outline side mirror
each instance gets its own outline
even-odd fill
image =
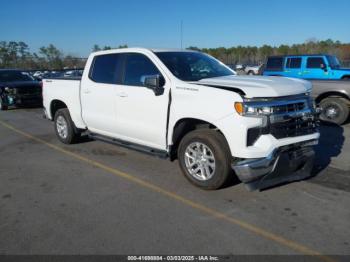
[[[162,76],[158,75],[149,75],[145,76],[142,76],[141,79],[142,84],[147,88],[152,89],[156,96],[162,95],[164,91],[163,85],[164,87],[165,83],[165,79]]]
[[[326,72],[328,71],[328,69],[326,65],[325,64],[321,64],[320,67],[322,69]]]

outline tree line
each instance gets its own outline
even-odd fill
[[[259,64],[264,62],[269,55],[305,54],[324,53],[335,55],[347,65],[350,65],[350,43],[343,43],[329,39],[323,41],[319,41],[315,39],[311,39],[301,44],[273,46],[265,45],[260,47],[252,46],[239,46],[227,48],[226,47],[210,48],[202,48],[191,46],[186,49],[202,51],[209,54],[217,58],[227,64]],[[52,44],[42,47],[36,52],[31,52],[29,46],[24,42],[8,41],[0,41],[0,68],[19,68],[27,70],[41,70],[45,69],[52,70],[61,70],[65,68],[83,68],[87,58],[76,57],[64,53]],[[129,46],[125,45],[120,45],[115,47],[94,45],[91,51],[108,50],[114,48],[125,48]]]
[[[188,49],[201,51],[209,54],[217,58],[226,64],[234,65],[237,64],[260,64],[265,62],[267,57],[273,55],[290,55],[313,54],[326,54],[335,55],[345,64],[350,65],[350,43],[342,43],[339,41],[334,41],[330,39],[322,41],[319,41],[315,39],[311,39],[302,44],[284,45],[276,46],[264,45],[260,47],[252,46],[239,46],[227,48],[223,47],[215,48],[200,48],[191,46]]]
[[[70,68],[81,67],[85,64],[85,59],[74,57],[70,55],[66,55],[52,44],[39,48],[38,52],[30,52],[29,46],[25,42],[19,41],[21,42],[10,41],[8,42],[4,41],[0,41],[0,68],[18,68],[28,70],[53,69],[62,69],[66,67]]]
[[[20,42],[12,41],[0,41],[0,68],[18,68],[26,70],[61,70],[65,68],[83,68],[86,62],[86,58],[81,58],[70,55],[65,54],[60,50],[52,44],[46,46],[40,47],[37,52],[30,52],[30,48],[25,42],[19,41]],[[108,46],[100,47],[97,45],[93,45],[92,51],[108,50],[114,48],[126,48],[128,45],[122,45],[115,47]]]

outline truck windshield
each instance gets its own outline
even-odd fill
[[[8,82],[25,81],[33,81],[33,77],[32,79],[30,76],[23,73],[19,71],[11,70],[7,70],[1,71],[0,69],[0,82]]]
[[[158,57],[177,78],[184,81],[198,81],[205,78],[209,78],[232,75],[235,75],[235,72],[226,66],[222,63],[213,58],[208,55],[202,53],[196,52],[154,52]]]
[[[338,69],[340,68],[340,64],[337,58],[338,57],[332,56],[327,56],[328,61],[331,68],[334,69]]]

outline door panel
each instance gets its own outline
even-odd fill
[[[91,81],[87,82],[85,81],[82,90],[81,95],[82,109],[82,116],[86,124],[90,130],[95,132],[97,131],[114,132],[116,123],[115,118],[115,105],[116,101],[115,94],[115,85],[107,84],[96,83]]]
[[[143,87],[133,86],[123,87],[122,96],[117,96],[116,111],[118,112],[117,123],[117,130],[122,139],[132,142],[160,149],[166,149],[166,129],[167,119],[168,97],[168,92],[164,92],[163,95],[156,96],[152,90]]]
[[[157,74],[162,75],[160,71],[151,59],[142,54],[135,54],[127,54],[124,68],[123,86],[117,93],[116,111],[117,113],[117,130],[122,139],[152,147],[165,150],[166,148],[166,136],[167,114],[170,85],[167,80],[164,87],[164,94],[156,96],[153,90],[144,87],[142,83],[144,76]]]
[[[297,78],[301,78],[302,76],[302,58],[300,57],[287,57],[285,61],[285,76]]]
[[[89,129],[94,132],[98,132],[106,135],[115,133],[116,129],[116,91],[119,87],[117,84],[121,78],[123,57],[119,54],[108,54],[95,57],[91,67],[91,71],[88,77],[85,76],[81,90],[82,116]]]
[[[306,60],[306,64],[305,68],[303,72],[303,78],[310,79],[328,79],[329,77],[329,70],[325,70],[322,68],[322,64],[325,67],[327,67],[327,64],[323,57],[308,57]]]

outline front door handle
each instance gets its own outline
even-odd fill
[[[116,94],[118,95],[116,96],[123,97],[128,97],[128,94],[124,92],[120,92]]]
[[[84,89],[83,92],[85,94],[89,94],[91,91],[88,89]]]

